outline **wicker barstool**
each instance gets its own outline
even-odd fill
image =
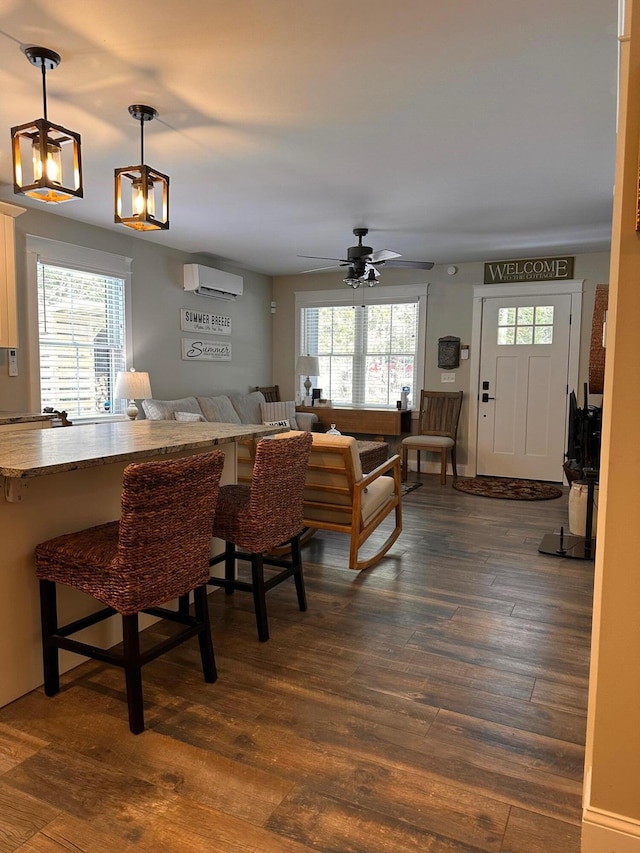
[[[124,668],[130,729],[135,735],[144,729],[141,666],[192,637],[198,635],[204,680],[212,684],[217,678],[205,589],[209,574],[211,530],[225,454],[213,452],[179,459],[132,464],[126,467],[123,476],[120,520],[61,536],[39,544],[35,549],[36,573],[40,582],[41,612],[45,693],[50,696],[59,692],[59,649],[64,649]],[[56,583],[76,588],[107,605],[96,613],[63,626],[57,624]],[[122,615],[123,653],[99,648],[70,638],[75,633],[117,613]],[[140,611],[175,621],[186,626],[176,634],[141,653],[137,618]],[[178,612],[157,606],[174,598],[181,599]],[[195,617],[188,614],[188,596],[193,589]]]
[[[251,485],[226,485],[221,487],[213,527],[213,535],[226,541],[224,553],[210,561],[212,565],[225,561],[225,578],[210,577],[209,584],[224,587],[228,596],[236,590],[251,591],[253,595],[259,640],[269,640],[269,633],[266,605],[266,592],[293,575],[295,583],[300,611],[307,610],[299,536],[303,526],[303,493],[312,440],[311,433],[302,432],[279,440],[262,439],[257,445]],[[251,562],[252,582],[237,580],[235,576],[235,559],[247,560]],[[290,543],[292,557],[280,559],[265,553],[284,543]],[[265,581],[263,565],[278,567],[282,570]]]

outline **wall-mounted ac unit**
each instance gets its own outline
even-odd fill
[[[195,264],[184,264],[184,290],[194,292],[203,296],[230,300],[234,300],[243,294],[243,280],[241,276],[217,269]]]

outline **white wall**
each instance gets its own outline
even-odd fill
[[[119,231],[93,227],[41,209],[31,208],[16,221],[16,249],[20,346],[18,354],[19,376],[11,379],[7,374],[6,350],[0,350],[0,410],[27,410],[29,406],[27,377],[29,352],[27,336],[25,250],[26,235],[30,234],[126,256],[132,258],[132,290],[133,364],[137,369],[149,372],[154,397],[165,399],[192,394],[208,395],[224,390],[247,391],[257,385],[271,384],[272,338],[270,306],[271,296],[271,279],[267,276],[241,269],[205,255],[192,255],[164,246],[166,235],[137,236],[124,227]],[[181,360],[180,307],[214,311],[232,318],[232,362],[185,362]],[[240,274],[244,279],[244,295],[235,302],[209,299],[183,292],[183,263],[200,263]]]

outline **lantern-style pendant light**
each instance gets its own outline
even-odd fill
[[[141,165],[115,169],[115,208],[114,221],[140,231],[169,229],[169,177],[144,164],[144,123],[150,121],[159,114],[153,107],[142,105],[131,105],[128,109],[131,116],[140,122],[141,140]]]
[[[11,128],[13,158],[14,194],[22,194],[49,203],[56,203],[83,197],[80,135],[49,121],[47,116],[46,71],[54,70],[61,62],[60,55],[49,49],[34,46],[23,49],[27,59],[35,66],[41,69],[42,79],[44,117],[33,122]]]

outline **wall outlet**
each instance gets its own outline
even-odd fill
[[[441,373],[441,382],[444,383],[455,383],[456,378],[454,373]]]

